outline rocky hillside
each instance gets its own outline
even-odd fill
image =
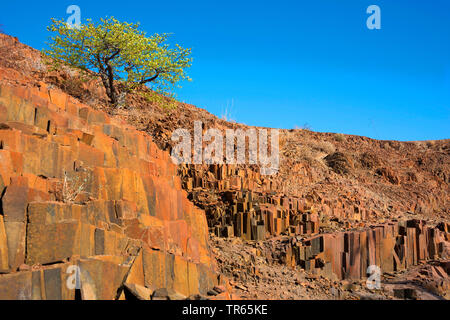
[[[168,288],[180,295],[224,291],[214,272],[214,260],[208,248],[207,232],[213,237],[241,238],[243,250],[235,250],[232,245],[214,254],[219,263],[219,272],[231,278],[236,286],[247,287],[242,273],[248,273],[256,283],[255,288],[264,280],[254,262],[250,268],[235,265],[235,273],[228,266],[239,260],[240,254],[258,245],[257,255],[271,268],[266,274],[276,274],[281,266],[308,272],[313,279],[319,276],[334,281],[337,286],[345,279],[359,281],[366,278],[366,267],[377,264],[386,273],[402,272],[432,259],[444,264],[440,271],[445,281],[437,285],[439,296],[447,289],[449,220],[450,140],[414,142],[381,141],[359,136],[316,132],[302,129],[280,130],[280,171],[274,176],[261,176],[257,166],[229,165],[183,165],[176,168],[167,156],[172,147],[171,134],[177,127],[192,129],[197,119],[207,128],[248,130],[248,126],[220,119],[200,108],[161,97],[148,90],[129,96],[125,107],[118,110],[108,109],[105,95],[97,80],[82,82],[73,69],[49,71],[39,52],[8,36],[0,35],[0,83],[2,87],[1,124],[4,137],[0,145],[9,166],[1,171],[5,190],[2,197],[3,241],[1,266],[8,274],[0,277],[9,283],[32,282],[30,294],[35,292],[33,268],[67,268],[65,260],[90,261],[97,273],[100,264],[115,265],[128,275],[134,264],[143,269],[143,280],[132,282],[120,274],[108,298],[125,296],[126,292],[146,291],[146,298],[157,289]],[[74,231],[66,251],[57,254],[50,239],[57,239],[58,232],[44,240],[39,228],[58,228],[70,222]],[[89,239],[89,253],[78,248],[79,230],[84,223],[94,230]],[[120,234],[126,243],[133,242],[135,249],[127,252],[120,246],[106,249],[111,243],[109,232]],[[26,199],[16,199],[8,189],[25,188]],[[243,298],[280,297],[269,290],[267,294],[243,294]],[[99,293],[82,291],[82,297],[106,297]],[[162,279],[149,279],[151,273],[171,274]],[[16,210],[20,201],[24,203],[13,219],[8,212]],[[321,288],[316,296],[322,299],[330,290]],[[216,248],[227,243],[214,238],[211,242]],[[194,265],[198,278],[190,279]],[[106,212],[104,217],[95,217],[97,211]],[[48,202],[46,209],[33,209]],[[301,294],[290,298],[305,298],[305,291]],[[159,257],[149,259],[149,252]],[[229,297],[227,291],[218,297]],[[212,292],[214,285],[222,288]],[[287,286],[298,286],[288,281]]]
[[[172,299],[204,294],[220,284],[208,243],[208,229],[204,213],[190,202],[167,152],[160,150],[148,135],[119,120],[83,104],[59,90],[50,88],[41,82],[37,87],[20,75],[13,75],[17,85],[1,81],[0,88],[0,192],[1,196],[0,237],[0,299],[122,299],[130,296],[145,299],[155,296]],[[14,73],[14,69],[1,69],[0,78],[6,80],[5,71]]]

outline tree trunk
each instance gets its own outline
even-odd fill
[[[112,68],[109,63],[106,63],[107,67],[107,80],[109,89],[109,93],[108,95],[111,101],[111,103],[115,108],[117,105],[117,98],[116,89],[114,83],[114,73]]]
[[[110,84],[108,75],[105,73],[100,73],[100,76],[104,87],[107,95],[110,101],[109,102],[113,105],[117,104],[117,100],[114,89],[112,88]]]
[[[98,55],[97,54],[97,59],[99,71],[100,76],[107,95],[110,100],[111,106],[112,104],[115,108],[116,106],[118,101],[117,100],[117,96],[115,87],[114,82],[114,72],[108,60],[103,58],[103,59]]]

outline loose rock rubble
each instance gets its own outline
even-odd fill
[[[259,242],[252,242],[248,243],[244,240],[237,238],[230,239],[218,238],[212,235],[211,241],[220,271],[230,279],[234,294],[242,299],[328,299],[329,297],[326,293],[328,279],[321,279],[323,282],[312,281],[312,278],[307,279],[307,274],[301,269],[296,270],[272,261],[265,256],[264,248],[264,244]]]
[[[413,267],[409,270],[381,274],[380,288],[369,289],[365,279],[357,280],[332,280],[306,271],[299,267],[288,267],[272,256],[273,248],[279,240],[275,239],[263,241],[249,241],[236,238],[229,239],[217,237],[211,233],[210,238],[220,271],[230,279],[233,294],[242,299],[250,299],[317,300],[395,300],[402,299],[433,300],[448,299],[449,289],[448,260],[432,262]]]

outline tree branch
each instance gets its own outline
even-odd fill
[[[157,70],[155,75],[151,77],[146,79],[143,79],[138,83],[143,84],[154,81],[161,73],[164,73],[164,71],[161,71]]]
[[[105,57],[105,62],[107,63],[111,60],[115,58],[121,51],[120,49],[116,49],[116,50],[110,57],[106,58]]]

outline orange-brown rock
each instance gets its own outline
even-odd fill
[[[201,120],[206,128],[231,129],[248,129],[246,125],[224,121],[195,106],[179,103],[177,109],[168,111],[136,94],[129,94],[126,109],[114,110],[115,116],[108,116],[104,92],[96,81],[78,85],[75,78],[64,70],[49,72],[41,62],[40,53],[20,43],[17,39],[0,34],[0,192],[3,211],[0,215],[0,287],[9,286],[0,298],[72,298],[78,295],[86,299],[123,299],[131,296],[146,299],[155,291],[178,297],[207,292],[218,283],[207,243],[208,230],[221,237],[239,237],[251,244],[275,240],[264,255],[267,260],[305,269],[312,273],[335,279],[356,279],[365,277],[368,266],[373,263],[386,272],[406,269],[427,259],[449,259],[449,140],[416,142],[378,141],[370,138],[298,129],[280,131],[280,169],[275,176],[261,176],[257,166],[229,165],[191,165],[175,167],[169,159],[170,135],[176,127],[193,128],[193,121]],[[77,290],[62,285],[71,274],[66,272],[70,266],[81,267]],[[233,297],[226,291],[213,297],[222,298]],[[94,279],[89,274],[110,273]],[[32,273],[24,264],[32,265]],[[254,265],[249,270],[257,274]]]
[[[2,120],[0,132],[1,187],[0,244],[0,273],[0,290],[2,299],[59,299],[74,298],[74,289],[79,289],[82,299],[118,299],[128,283],[129,287],[153,290],[159,288],[173,289],[181,295],[204,294],[218,284],[214,264],[207,245],[207,225],[205,215],[189,201],[167,152],[160,151],[150,137],[128,125],[76,101],[65,93],[44,87],[28,88],[0,85],[0,104],[2,108]],[[69,275],[65,272],[70,265],[78,267],[79,288],[68,288],[65,281]],[[24,263],[39,271],[22,271]],[[45,265],[62,266],[49,268]]]

